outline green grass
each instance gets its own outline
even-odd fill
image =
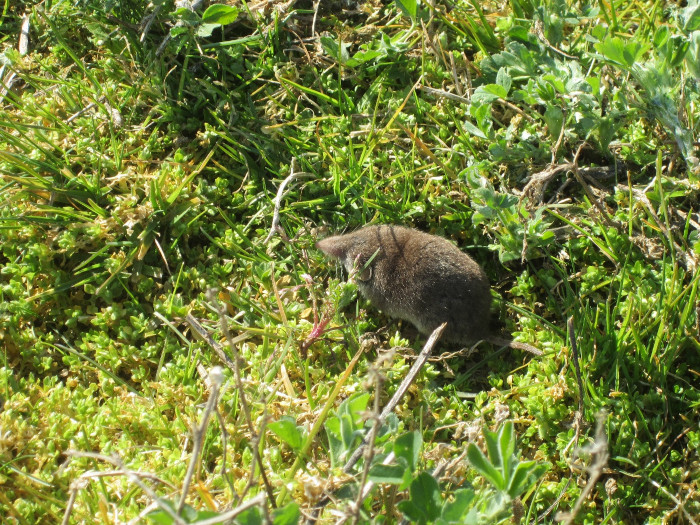
[[[321,2],[316,18],[313,2],[258,4],[190,11],[162,3],[85,1],[5,4],[0,13],[1,79],[0,101],[0,516],[9,523],[173,522],[184,488],[188,488],[183,520],[223,513],[257,497],[264,498],[236,522],[295,523],[323,502],[318,519],[328,524],[344,514],[359,522],[494,523],[549,523],[571,511],[574,523],[699,523],[700,512],[699,163],[696,153],[700,67],[700,22],[695,5],[649,2],[579,4],[514,0],[504,3]],[[386,420],[375,418],[399,387],[425,341],[412,327],[390,320],[361,299],[340,269],[322,258],[313,242],[328,233],[350,230],[368,223],[400,223],[450,238],[483,265],[491,280],[503,329],[544,350],[542,358],[480,344],[478,352],[430,361]],[[187,323],[190,313],[241,367],[241,384],[230,367],[194,459],[193,434],[212,390],[205,375],[223,360]],[[371,441],[372,457],[342,469],[363,438]],[[21,57],[17,45],[25,12],[30,20],[30,52]],[[269,238],[279,186],[294,173],[280,197],[280,232]],[[579,389],[567,324],[572,319],[584,391]],[[233,349],[220,326],[219,306],[225,311]],[[192,459],[198,461],[192,480],[185,476]]]

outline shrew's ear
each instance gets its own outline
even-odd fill
[[[370,280],[372,276],[372,271],[371,260],[370,260],[362,254],[357,254],[352,262],[352,268],[350,272],[353,278],[361,282],[366,282]]]
[[[364,282],[371,280],[373,273],[373,267],[371,264],[358,268],[358,272],[355,278],[359,281]]]
[[[355,267],[357,272],[356,277],[358,281],[365,282],[370,281],[373,275],[374,260],[378,255],[381,249],[377,249],[369,258],[366,257],[362,254],[358,254],[355,260]]]

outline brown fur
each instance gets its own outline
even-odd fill
[[[340,260],[349,273],[354,271],[359,291],[377,307],[391,316],[410,321],[421,333],[429,334],[444,321],[448,323],[442,337],[443,341],[467,345],[483,339],[498,345],[505,345],[539,354],[539,350],[528,345],[489,335],[489,321],[492,298],[487,276],[478,264],[446,239],[409,228],[391,225],[366,226],[352,233],[327,238],[317,242],[316,246],[328,256]]]

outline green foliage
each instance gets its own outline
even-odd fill
[[[531,487],[547,470],[547,465],[538,464],[534,461],[520,461],[515,454],[516,441],[512,421],[508,421],[500,426],[499,432],[483,431],[488,453],[488,459],[474,443],[469,443],[467,455],[472,466],[493,485],[496,491],[512,500],[518,497]]]
[[[345,463],[360,443],[365,433],[363,432],[364,424],[360,415],[366,408],[370,398],[369,394],[363,393],[351,397],[343,401],[338,408],[337,412],[326,420],[325,427],[330,447],[331,466],[340,467]]]
[[[217,513],[210,511],[199,511],[185,504],[179,516],[184,520],[185,523],[195,523],[200,520],[203,520],[217,516]],[[149,522],[155,525],[171,525],[177,523],[170,514],[163,510],[159,509],[151,512],[147,515]],[[176,508],[176,504],[174,502],[165,501],[161,502],[166,505],[174,512]]]
[[[184,320],[191,313],[219,343],[224,340],[206,292],[213,288],[226,310],[241,365],[252,430],[230,372],[205,438],[183,520],[201,519],[268,490],[259,477],[263,468],[279,508],[254,506],[237,517],[238,523],[296,523],[331,492],[320,520],[354,508],[359,521],[399,520],[401,515],[425,523],[504,523],[525,512],[528,522],[571,509],[581,493],[591,424],[599,410],[607,409],[608,465],[575,518],[582,523],[689,521],[700,514],[697,477],[700,346],[697,335],[700,243],[697,150],[700,65],[699,3],[575,3],[557,0],[390,2],[349,10],[343,2],[249,4],[87,1],[36,3],[6,2],[0,18],[0,236],[0,517],[16,523],[60,523],[68,509],[70,522],[129,522],[141,515],[152,498],[100,458],[67,456],[68,449],[118,455],[126,469],[158,477],[143,479],[162,501],[176,501],[191,456],[191,436],[210,391],[198,371],[220,361]],[[358,462],[351,481],[339,471],[371,430],[373,398],[365,384],[371,362],[384,380],[379,404],[395,391],[423,340],[406,323],[396,324],[360,298],[340,267],[327,263],[312,245],[321,234],[352,229],[369,222],[397,222],[447,237],[485,266],[495,290],[506,331],[543,349],[544,357],[525,361],[519,352],[479,346],[479,353],[429,363],[375,438],[374,457]],[[565,321],[572,316],[584,391],[580,390]],[[495,428],[505,417],[513,422],[484,433],[485,455],[476,448],[476,428]],[[365,468],[373,490],[359,503],[357,489]],[[24,23],[30,24],[27,54],[16,46]],[[578,433],[570,426],[581,399],[585,413]],[[148,519],[171,522],[161,508]],[[269,238],[276,207],[280,226]],[[384,349],[401,346],[387,359]]]
[[[302,429],[296,425],[294,419],[289,416],[283,416],[280,420],[272,422],[268,424],[268,429],[272,431],[280,440],[290,446],[295,451],[299,451],[302,447],[304,438]]]

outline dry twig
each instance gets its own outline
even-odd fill
[[[208,375],[210,388],[210,395],[203,414],[200,426],[193,431],[193,447],[192,456],[183,482],[182,493],[177,508],[177,512],[179,515],[184,507],[190,484],[196,468],[203,445],[207,427],[211,414],[215,409],[218,399],[221,386],[224,380],[223,370],[219,366],[215,366],[210,371]]]

